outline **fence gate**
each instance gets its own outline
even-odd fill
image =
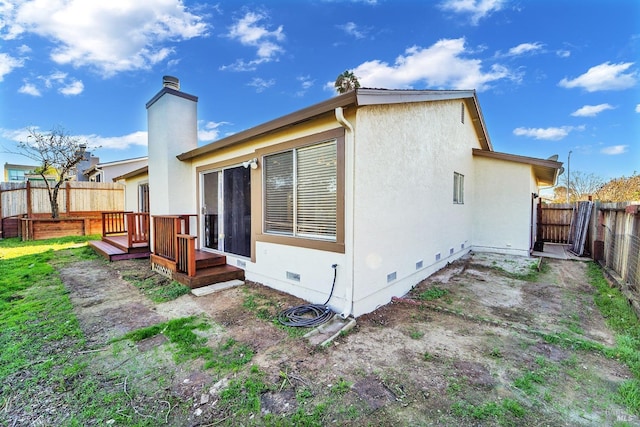
[[[537,241],[542,242],[569,244],[570,229],[574,206],[573,204],[546,204],[540,203],[538,206],[538,214]]]

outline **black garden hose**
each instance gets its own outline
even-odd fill
[[[333,317],[334,313],[326,304],[328,303],[332,296],[335,286],[337,271],[337,264],[333,264],[332,267],[334,270],[334,276],[331,291],[327,300],[324,304],[306,304],[294,307],[284,310],[278,314],[278,321],[285,326],[298,327],[315,327],[327,322]]]

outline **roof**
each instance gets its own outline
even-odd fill
[[[118,181],[122,179],[127,179],[146,174],[148,174],[148,166],[145,166],[127,173],[113,178],[114,182]]]
[[[482,148],[491,151],[492,147],[477,98],[475,90],[405,90],[358,88],[358,89],[339,95],[327,100],[251,128],[181,154],[176,157],[180,160],[187,160],[211,153],[220,149],[246,142],[253,138],[260,137],[319,117],[333,112],[338,107],[346,108],[373,105],[452,100],[464,100],[471,117]]]
[[[561,167],[563,163],[554,160],[529,157],[493,151],[486,151],[474,148],[473,151],[473,155],[491,158],[513,162],[527,164],[532,166],[535,175],[540,184],[544,186],[551,186],[555,185]]]

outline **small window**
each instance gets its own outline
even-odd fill
[[[454,177],[453,200],[453,204],[464,204],[464,175],[454,172]]]

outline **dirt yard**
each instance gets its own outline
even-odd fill
[[[182,426],[245,425],[308,425],[294,421],[268,424],[266,414],[287,415],[306,407],[309,414],[322,406],[321,425],[385,426],[454,425],[582,426],[639,425],[640,421],[616,403],[615,390],[630,374],[625,366],[594,351],[578,349],[566,344],[566,337],[575,335],[586,341],[614,346],[614,339],[594,305],[584,262],[545,260],[542,271],[534,280],[524,280],[538,259],[476,254],[455,262],[420,284],[412,292],[367,315],[358,318],[356,327],[322,349],[274,324],[273,315],[302,301],[251,282],[200,298],[189,294],[167,303],[154,304],[121,276],[149,276],[148,261],[126,261],[109,264],[101,260],[80,261],[60,271],[87,339],[88,362],[97,374],[119,372],[119,387],[138,387],[130,403],[148,414],[151,410],[159,424]],[[195,315],[204,317],[214,327],[204,332],[211,346],[230,338],[250,346],[255,354],[245,369],[219,376],[196,361],[174,362],[167,340],[161,335],[134,344],[130,341],[108,342],[130,331],[168,320]],[[220,393],[233,379],[241,377],[250,366],[258,367],[270,389],[261,395],[258,413],[239,415],[220,405]],[[177,400],[190,402],[187,410],[177,411],[170,402]],[[556,342],[543,338],[556,333],[563,338]],[[106,424],[120,425],[112,418]]]

